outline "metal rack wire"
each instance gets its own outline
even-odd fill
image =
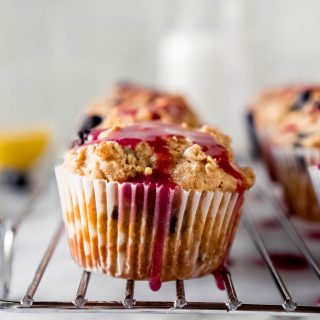
[[[90,272],[83,271],[75,296],[69,302],[57,301],[38,301],[34,299],[36,292],[52,256],[62,235],[63,226],[61,221],[58,226],[40,262],[32,280],[21,301],[6,300],[0,300],[0,309],[23,312],[48,311],[97,312],[122,312],[151,311],[156,313],[175,312],[200,312],[204,313],[219,312],[269,312],[279,314],[301,315],[306,314],[320,314],[320,306],[299,305],[293,298],[278,270],[271,258],[264,240],[258,226],[252,217],[250,210],[246,208],[243,217],[242,221],[251,239],[258,250],[271,275],[280,297],[279,304],[252,304],[242,303],[236,292],[236,286],[233,281],[231,273],[227,268],[221,269],[220,274],[225,286],[226,302],[187,302],[183,280],[176,281],[176,297],[174,301],[140,301],[135,299],[135,280],[126,280],[126,286],[123,301],[89,301],[86,297],[87,289],[90,283]],[[273,215],[278,219],[283,230],[287,233],[298,250],[302,253],[316,275],[320,280],[320,267],[307,245],[290,219],[286,214],[285,209],[275,194],[268,193],[269,195],[265,205],[269,205],[272,210],[281,211],[282,214]],[[257,196],[266,194],[258,187],[254,191]],[[5,236],[9,236],[12,231],[9,227]],[[6,253],[11,255],[10,250]]]

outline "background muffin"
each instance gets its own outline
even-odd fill
[[[116,125],[125,125],[143,121],[160,120],[169,123],[178,123],[176,124],[186,123],[188,126],[195,127],[201,126],[199,120],[186,100],[182,96],[156,90],[151,88],[129,83],[118,83],[107,97],[96,102],[89,106],[86,112],[86,116],[81,129],[84,130],[89,130],[99,125],[104,128]]]
[[[251,187],[254,181],[254,176],[251,169],[238,167],[235,163],[230,146],[230,139],[216,129],[204,127],[200,130],[187,129],[177,125],[166,124],[155,121],[106,130],[93,131],[81,145],[69,151],[62,167],[57,168],[57,176],[71,253],[75,261],[86,269],[99,271],[117,277],[133,279],[149,279],[151,288],[158,289],[162,281],[198,277],[218,269],[226,259],[239,221],[245,190]]]
[[[307,114],[316,109],[319,100],[320,92],[320,87],[316,85],[294,85],[271,90],[262,93],[251,105],[248,116],[248,123],[251,134],[251,138],[254,148],[258,146],[269,172],[270,176],[273,180],[276,180],[275,166],[271,153],[270,138],[279,127],[283,127],[285,123],[289,123],[293,121],[301,115]]]
[[[316,220],[320,221],[320,208],[308,174],[308,167],[312,165],[320,163],[320,113],[315,104],[308,109],[299,114],[293,114],[288,117],[274,134],[272,140],[272,150],[277,170],[277,176],[283,188],[288,205],[292,214],[308,220]]]
[[[292,104],[295,99],[295,92],[297,88],[291,86],[287,86],[289,87],[281,88],[271,89],[264,92],[253,101],[250,106],[249,111],[253,115],[255,127],[260,129],[264,129],[275,128],[282,120],[289,111]]]

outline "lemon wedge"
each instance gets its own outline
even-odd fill
[[[45,150],[48,144],[50,134],[47,130],[43,129],[18,129],[16,130],[10,130],[0,131],[0,169],[4,168],[8,168],[15,169],[23,171],[27,171],[42,154]]]

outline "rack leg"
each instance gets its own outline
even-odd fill
[[[10,282],[11,280],[12,258],[13,256],[13,250],[14,232],[11,226],[4,222],[0,221],[0,299],[6,299],[9,293]]]

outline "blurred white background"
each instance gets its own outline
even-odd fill
[[[188,96],[206,121],[217,125],[234,137],[237,150],[245,150],[246,144],[243,124],[243,114],[246,104],[255,92],[264,87],[288,82],[320,81],[320,43],[318,35],[320,28],[320,0],[314,0],[160,0],[156,1],[144,0],[100,0],[90,1],[80,0],[56,1],[34,0],[0,0],[0,128],[13,125],[43,122],[53,126],[62,144],[70,137],[76,125],[76,117],[84,106],[116,81],[126,79],[182,91]]]

